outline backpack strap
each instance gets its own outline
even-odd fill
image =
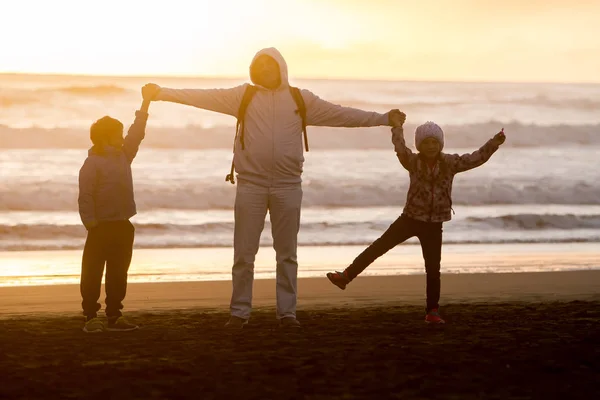
[[[250,84],[245,91],[241,101],[237,116],[236,130],[236,134],[234,138],[233,149],[235,153],[235,145],[239,135],[242,151],[245,147],[244,135],[245,131],[245,116],[247,108],[257,91],[256,87]],[[305,148],[307,152],[309,151],[306,119],[307,121],[307,112],[304,100],[298,87],[290,87],[290,92],[298,108],[295,112],[302,118],[302,126]],[[226,176],[226,180],[235,185],[235,166],[233,160],[232,161],[230,173]]]
[[[246,111],[253,97],[257,93],[257,88],[252,85],[248,85],[243,95],[237,115],[236,130],[233,145],[233,151],[235,154],[235,147],[238,136],[239,136],[241,145],[243,150],[245,149],[244,132],[245,131],[244,127],[245,117]],[[235,177],[234,173],[235,169],[234,161],[232,160],[231,168],[230,173],[226,176],[226,180],[235,185]]]
[[[306,126],[307,128],[307,112],[304,100],[302,96],[299,88],[290,86],[290,92],[298,108],[296,111],[296,114],[299,114],[302,120],[302,127],[305,147],[305,151],[308,152],[309,150],[307,131]]]
[[[239,133],[240,138],[240,142],[243,150],[245,149],[245,144],[244,137],[245,131],[244,127],[245,123],[245,117],[246,111],[252,99],[256,93],[258,89],[253,85],[249,85],[246,89],[242,98],[238,112],[237,116],[236,133],[236,138]],[[235,148],[235,142],[234,144],[234,150]]]

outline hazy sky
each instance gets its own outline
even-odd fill
[[[18,0],[2,2],[0,6],[1,24],[0,72],[66,73],[112,75],[149,75],[246,76],[250,59],[259,48],[277,46],[288,61],[291,76],[302,77],[432,80],[600,82],[600,0],[229,0],[111,0],[95,1],[69,0]]]

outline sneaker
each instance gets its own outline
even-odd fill
[[[100,319],[96,317],[89,319],[85,324],[82,330],[86,333],[99,333],[104,332],[105,328],[104,325]]]
[[[431,310],[427,313],[425,318],[425,322],[431,324],[444,324],[445,322],[441,317],[437,308]]]
[[[280,325],[279,323],[280,328],[286,328],[297,329],[301,327],[301,326],[298,320],[294,317],[285,317],[281,319],[280,320]]]
[[[248,323],[248,319],[245,319],[240,317],[234,316],[230,316],[230,317],[226,324],[225,323],[225,328],[234,330],[237,329],[243,329],[245,325],[249,324]]]
[[[346,286],[350,283],[350,281],[347,276],[347,272],[341,272],[337,271],[335,272],[331,272],[327,273],[327,277],[330,281],[332,283],[341,289],[341,290],[345,290]]]
[[[108,323],[107,330],[110,331],[131,331],[139,329],[139,326],[130,323],[123,317],[121,316],[115,319],[111,318],[110,318]]]

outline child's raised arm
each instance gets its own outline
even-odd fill
[[[134,122],[129,129],[127,136],[124,138],[123,147],[123,151],[131,163],[137,154],[140,145],[145,136],[145,130],[148,117],[148,111],[152,96],[152,93],[145,92],[145,87],[142,91],[143,97],[143,101],[140,110],[136,111],[136,117]]]
[[[504,143],[505,139],[503,128],[502,131],[497,134],[482,146],[481,148],[474,152],[461,155],[455,154],[449,155],[445,155],[445,160],[452,170],[456,173],[463,172],[480,166],[489,160],[493,154],[497,151],[500,145]]]
[[[406,145],[402,126],[397,126],[392,129],[392,142],[394,145],[396,154],[400,162],[405,169],[410,172],[411,166],[415,165],[414,161],[417,155],[412,152]]]

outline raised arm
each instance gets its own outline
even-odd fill
[[[93,162],[88,157],[79,172],[79,192],[78,201],[80,218],[87,230],[91,229],[97,225],[95,210],[95,206],[94,193],[96,189],[97,175],[96,168]]]
[[[191,106],[228,115],[237,116],[239,108],[243,95],[248,84],[241,85],[233,88],[225,89],[181,89],[161,88],[153,84],[149,84],[145,87],[152,85],[158,87],[157,94],[151,99],[157,101],[167,101]]]
[[[354,108],[337,105],[324,100],[307,90],[302,90],[301,93],[305,102],[307,111],[307,125],[319,126],[342,127],[360,127],[387,126],[391,125],[388,114],[382,114],[374,112],[369,112]]]
[[[148,106],[143,104],[140,110],[136,111],[135,115],[135,119],[133,123],[130,127],[123,143],[123,151],[130,163],[131,163],[137,154],[140,145],[145,136],[145,132],[148,116]]]
[[[159,89],[157,86],[146,85],[142,89],[142,93],[143,101],[140,110],[136,111],[134,123],[130,127],[127,135],[124,139],[123,150],[129,161],[131,163],[137,154],[140,145],[145,136],[145,132],[148,116],[148,112],[151,100],[158,93]]]
[[[450,155],[450,154],[445,155],[445,159],[447,163],[454,172],[457,173],[463,172],[480,166],[489,160],[493,154],[497,151],[500,145],[504,143],[505,139],[504,132],[502,131],[497,134],[480,148],[474,152],[461,155],[455,154]]]
[[[415,164],[414,160],[416,159],[417,155],[412,152],[406,145],[402,126],[398,126],[393,128],[392,129],[392,142],[394,145],[395,151],[399,161],[406,170],[410,171]]]

